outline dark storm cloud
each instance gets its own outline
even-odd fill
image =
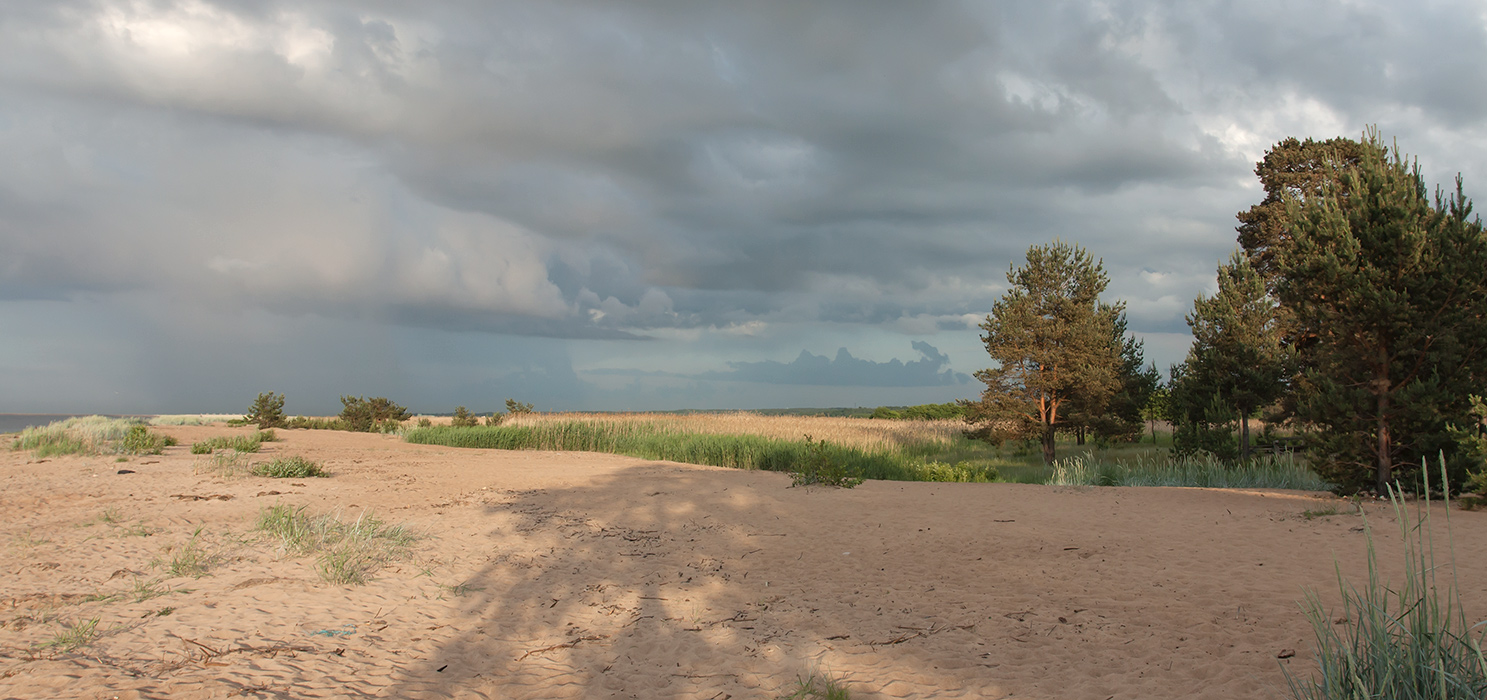
[[[789,364],[773,361],[751,362],[730,362],[730,370],[722,372],[708,372],[696,376],[701,379],[795,385],[880,387],[945,386],[970,383],[970,376],[948,369],[940,370],[949,363],[949,357],[924,341],[913,341],[913,348],[923,355],[921,359],[905,363],[897,358],[881,363],[854,357],[846,348],[840,348],[834,358],[815,355],[805,350]]]
[[[655,337],[672,352],[687,353],[682,333],[856,325],[912,335],[969,331],[1005,288],[1004,275],[1029,246],[1062,237],[1102,257],[1136,332],[1181,334],[1192,297],[1212,285],[1214,265],[1234,247],[1233,214],[1260,199],[1250,169],[1266,147],[1283,137],[1352,135],[1374,122],[1420,159],[1433,182],[1464,170],[1469,194],[1487,180],[1486,162],[1487,56],[1483,13],[1475,3],[1301,2],[794,2],[726,3],[514,0],[500,3],[174,0],[8,2],[0,29],[0,301],[101,299],[145,293],[184,306],[179,316],[265,312],[286,319],[324,318],[454,332],[587,340]]]

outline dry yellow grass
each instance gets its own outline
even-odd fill
[[[962,421],[906,421],[835,417],[789,416],[766,416],[747,412],[682,414],[632,413],[603,414],[591,413],[538,413],[507,416],[502,425],[528,426],[559,422],[579,422],[622,425],[647,424],[662,432],[741,435],[746,434],[788,440],[801,440],[806,434],[820,440],[871,451],[892,451],[899,446],[928,443],[951,444],[967,427]]]

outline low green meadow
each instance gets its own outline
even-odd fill
[[[904,439],[863,446],[816,439],[805,433],[798,441],[753,434],[705,433],[680,430],[663,422],[586,420],[547,420],[518,425],[463,427],[439,426],[410,428],[403,433],[406,442],[468,448],[604,452],[642,458],[736,468],[799,473],[805,466],[826,462],[859,479],[954,482],[1005,482],[1071,485],[1179,486],[1273,488],[1324,490],[1329,486],[1317,477],[1300,457],[1285,454],[1264,456],[1232,465],[1206,456],[1179,458],[1158,441],[1104,446],[1060,444],[1064,456],[1053,465],[1044,465],[1036,448],[1018,444],[995,445],[957,435],[947,438],[942,434],[922,440]]]

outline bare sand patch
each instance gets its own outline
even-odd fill
[[[198,472],[191,442],[247,428],[165,427],[183,446],[118,464],[112,456],[35,459],[26,453],[0,452],[0,548],[0,697],[234,697],[775,698],[813,668],[847,679],[855,698],[1271,698],[1283,695],[1282,663],[1304,673],[1311,669],[1311,632],[1297,605],[1308,587],[1336,602],[1334,561],[1356,582],[1365,574],[1363,535],[1357,515],[1302,516],[1345,504],[1331,496],[1292,492],[871,482],[852,490],[790,489],[786,475],[653,462],[597,454],[482,451],[406,444],[391,436],[285,429],[251,461],[296,454],[321,462],[330,479],[221,478]],[[420,533],[409,556],[383,567],[367,585],[324,584],[310,556],[288,556],[251,530],[260,510],[276,503],[352,518],[366,510]],[[1487,514],[1452,512],[1463,602],[1478,620],[1487,588]],[[1399,544],[1386,508],[1369,506],[1383,568],[1397,576]],[[167,564],[189,544],[206,560],[205,576],[169,576]]]

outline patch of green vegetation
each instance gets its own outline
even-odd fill
[[[67,653],[90,644],[101,634],[97,628],[101,618],[95,617],[66,627],[50,640],[42,644],[42,648],[55,648]]]
[[[829,444],[824,441],[815,441],[808,435],[804,437],[807,447],[807,455],[797,469],[791,471],[792,487],[818,485],[842,488],[853,488],[863,482],[863,478],[850,475],[843,464],[835,461],[829,451]]]
[[[1305,463],[1287,455],[1270,455],[1235,464],[1204,454],[1183,457],[1145,458],[1124,462],[1101,459],[1092,453],[1060,459],[1054,464],[1047,482],[1051,485],[1116,486],[1161,486],[1227,488],[1273,488],[1318,491],[1328,490],[1331,485],[1321,480]]]
[[[262,443],[274,441],[275,436],[272,430],[263,430],[249,435],[227,436],[218,436],[194,443],[191,447],[191,454],[210,454],[219,450],[232,450],[242,453],[254,453],[260,451]]]
[[[1329,507],[1314,509],[1309,509],[1302,512],[1302,517],[1309,521],[1318,518],[1346,514],[1336,506],[1327,506]]]
[[[1434,542],[1429,527],[1430,511],[1429,484],[1422,479],[1424,502],[1412,519],[1406,511],[1399,491],[1390,488],[1389,495],[1404,544],[1404,585],[1391,589],[1381,578],[1371,532],[1364,517],[1368,559],[1368,580],[1362,589],[1347,583],[1339,572],[1338,583],[1344,604],[1340,615],[1327,611],[1316,594],[1307,596],[1306,613],[1315,633],[1319,676],[1302,681],[1287,674],[1292,696],[1298,700],[1351,700],[1355,698],[1383,698],[1391,700],[1477,700],[1487,696],[1487,661],[1482,652],[1487,632],[1474,633],[1460,602],[1455,577],[1454,553],[1448,563],[1437,566]],[[1440,468],[1445,485],[1445,463]]]
[[[169,559],[163,562],[163,567],[171,576],[199,578],[207,574],[211,568],[220,562],[221,558],[219,554],[208,550],[201,538],[202,529],[198,528],[184,545],[168,549]]]
[[[144,424],[135,424],[130,427],[121,441],[119,449],[123,453],[132,455],[155,454],[162,454],[165,447],[173,446],[178,444],[176,438],[151,432]]]
[[[803,441],[783,440],[754,435],[731,435],[665,432],[644,424],[602,424],[575,421],[546,423],[529,426],[486,426],[462,428],[443,426],[410,429],[404,439],[411,443],[487,449],[585,451],[618,454],[641,458],[745,469],[793,472],[808,464],[813,450],[841,467],[852,478],[910,481],[933,481],[953,474],[959,481],[993,481],[997,475],[995,468],[969,462],[952,468],[926,467],[925,461],[910,455],[823,443],[815,447]]]
[[[850,700],[850,692],[844,681],[834,678],[829,675],[814,671],[803,678],[797,677],[795,687],[789,694],[782,696],[780,700]]]
[[[387,563],[406,556],[416,537],[402,525],[388,525],[370,512],[363,512],[355,521],[343,522],[334,512],[313,516],[305,512],[305,507],[296,508],[285,505],[275,505],[260,511],[255,529],[278,541],[284,551],[292,555],[317,554],[316,571],[325,582],[340,585],[361,584]]]
[[[197,473],[205,473],[229,479],[248,473],[251,468],[246,454],[233,450],[226,450],[219,452],[215,452],[205,459],[198,460],[195,469]]]
[[[258,464],[251,468],[251,473],[257,476],[275,478],[301,478],[326,477],[330,475],[318,464],[299,456],[289,456]]]

